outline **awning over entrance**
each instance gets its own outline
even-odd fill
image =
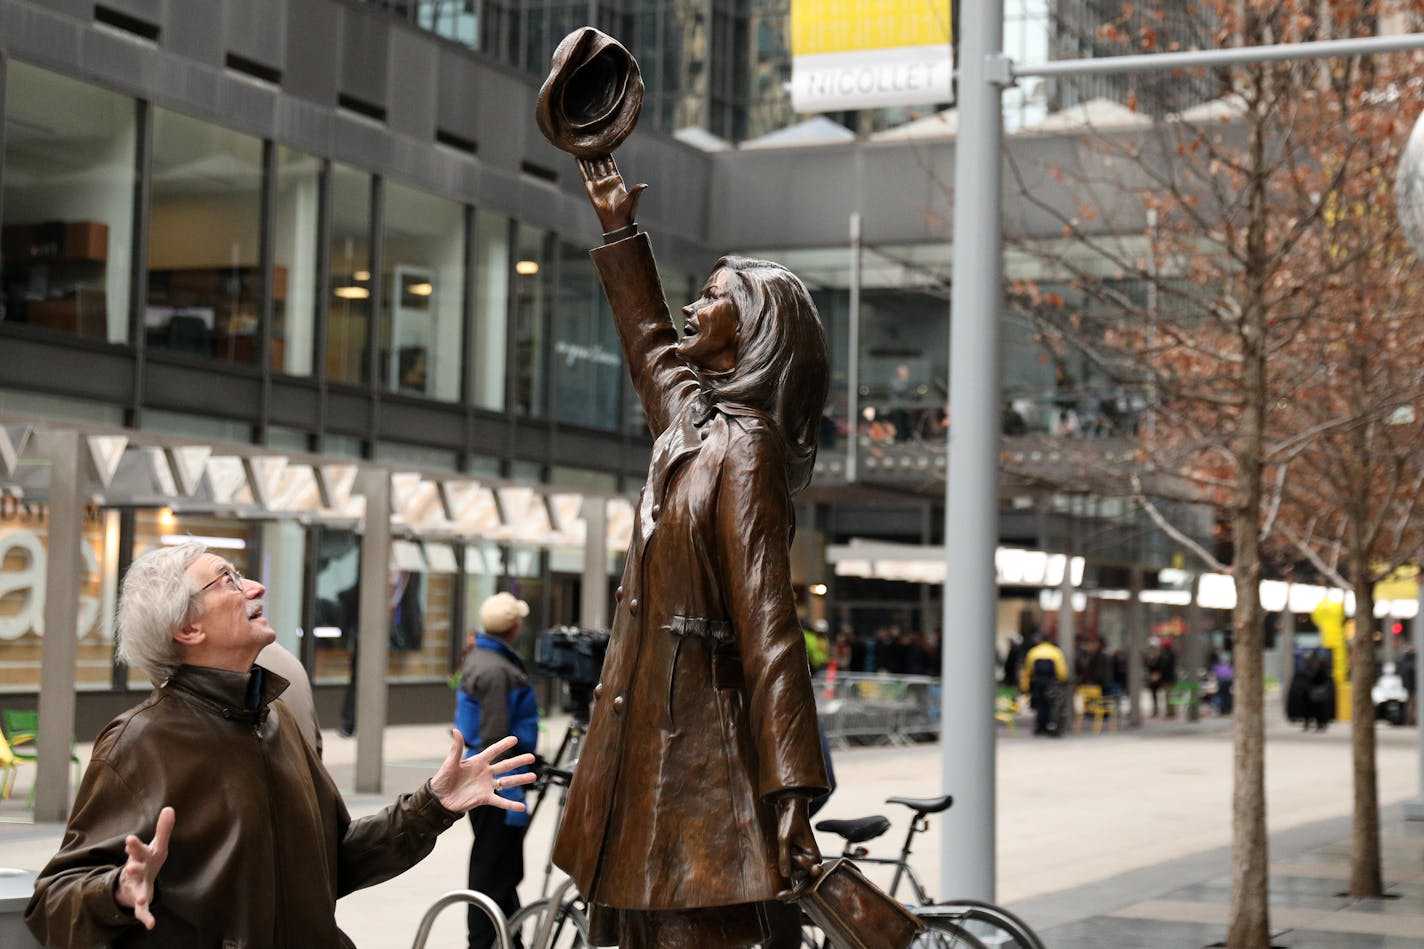
[[[206,444],[138,432],[73,428],[0,416],[0,494],[11,504],[49,502],[52,484],[51,446],[54,432],[75,431],[81,440],[81,495],[87,502],[110,507],[167,507],[179,513],[207,513],[238,518],[285,519],[364,529],[367,499],[357,476],[363,471],[387,470],[390,475],[390,532],[401,537],[438,542],[483,540],[530,546],[585,547],[591,505],[602,506],[607,550],[625,550],[631,538],[634,511],[628,498],[566,491],[554,487],[518,484],[448,472],[417,471],[342,458],[296,455],[248,445]]]

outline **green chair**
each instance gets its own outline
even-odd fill
[[[25,762],[37,763],[38,712],[34,710],[6,709],[0,712],[0,725],[8,742],[8,747],[17,764]],[[75,768],[77,782],[79,759],[71,741],[70,761]],[[27,799],[27,807],[33,808],[37,783],[32,783]],[[13,784],[13,774],[8,774],[8,781]]]
[[[4,735],[0,733],[0,799],[9,799],[15,778],[23,759],[16,756]]]

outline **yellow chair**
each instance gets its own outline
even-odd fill
[[[1104,695],[1102,687],[1098,685],[1081,685],[1076,688],[1075,719],[1075,730],[1081,730],[1084,721],[1088,716],[1094,719],[1093,734],[1100,734],[1105,719],[1110,719],[1115,730],[1119,724],[1118,708],[1116,699]]]
[[[996,686],[995,715],[996,721],[1006,725],[1010,731],[1016,731],[1016,720],[1021,708],[1021,698],[1018,690],[1008,686]]]

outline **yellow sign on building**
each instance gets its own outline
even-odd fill
[[[905,105],[926,105],[950,100],[953,67],[951,0],[792,0],[793,104],[798,111],[812,112]]]

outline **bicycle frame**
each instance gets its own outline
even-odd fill
[[[914,816],[898,857],[893,858],[876,856],[856,852],[856,846],[848,841],[841,854],[861,864],[870,864],[896,867],[888,892],[889,897],[896,898],[902,879],[908,879],[918,905],[925,906],[936,902],[930,898],[909,862],[913,838],[919,833],[929,829],[928,817],[922,816]]]

